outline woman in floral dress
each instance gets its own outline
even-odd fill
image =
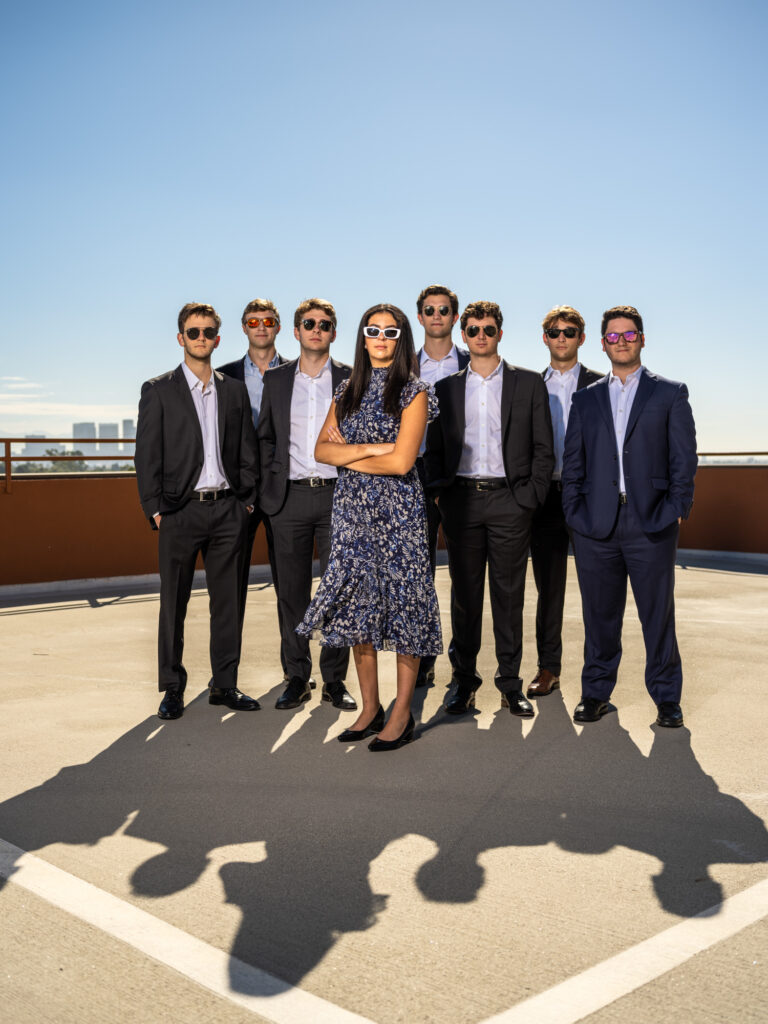
[[[315,449],[315,459],[339,467],[333,507],[331,552],[328,567],[297,631],[330,646],[352,646],[362,697],[362,708],[356,723],[337,738],[348,743],[379,733],[368,746],[371,750],[393,750],[413,739],[412,699],[420,657],[443,653],[439,613],[429,562],[424,498],[415,463],[427,422],[438,413],[432,387],[412,374],[415,358],[412,332],[407,317],[398,307],[381,303],[366,311],[359,326],[352,374],[337,389]],[[377,652],[382,649],[397,652],[397,695],[386,725],[378,691]]]

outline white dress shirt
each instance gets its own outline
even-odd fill
[[[457,472],[461,476],[480,478],[505,478],[502,449],[501,426],[502,359],[488,377],[483,377],[468,366],[465,388],[465,428],[463,448]]]
[[[563,458],[564,443],[572,397],[577,387],[578,379],[581,367],[578,362],[570,369],[562,372],[549,366],[545,372],[544,378],[549,396],[549,403],[552,422],[555,459],[555,466],[552,476],[553,481],[561,478]]]
[[[639,369],[628,375],[624,384],[612,371],[609,375],[609,394],[616,439],[619,468],[619,489],[620,493],[626,493],[623,465],[623,448],[628,420],[637,390],[638,383],[643,370],[642,365]]]
[[[454,343],[449,351],[442,359],[436,360],[429,356],[424,348],[419,355],[419,375],[421,379],[426,381],[434,386],[440,379],[459,371],[458,353]],[[425,450],[427,427],[419,449],[419,456],[423,456]]]
[[[300,360],[297,361],[291,404],[289,446],[289,478],[293,480],[311,477],[335,478],[338,474],[335,467],[314,461],[314,451],[320,430],[325,420],[332,401],[332,381],[331,362],[330,357],[316,376],[312,377],[300,371]]]
[[[202,471],[195,487],[196,491],[228,489],[230,485],[226,477],[221,459],[218,429],[217,394],[215,382],[215,375],[212,371],[208,384],[204,387],[201,381],[189,368],[186,363],[182,363],[183,371],[189,387],[202,432],[204,452],[204,459]]]

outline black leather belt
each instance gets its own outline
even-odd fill
[[[620,492],[619,495],[619,505],[625,505],[628,503],[627,500],[627,496],[625,492]]]
[[[454,479],[457,485],[466,488],[481,491],[489,491],[507,488],[508,484],[506,478],[474,478],[458,476]]]
[[[234,492],[230,489],[222,489],[220,490],[207,490],[195,492],[199,501],[216,501],[231,496]]]
[[[290,480],[291,485],[311,487],[320,487],[333,486],[336,482],[336,478],[325,478],[317,476]]]

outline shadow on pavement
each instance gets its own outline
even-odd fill
[[[327,704],[314,706],[300,730],[271,752],[291,717],[271,710],[276,690],[264,699],[265,711],[224,718],[201,697],[189,704],[183,718],[162,728],[156,717],[148,718],[87,763],[63,769],[52,780],[0,804],[0,837],[31,852],[55,843],[90,845],[114,833],[136,812],[125,833],[164,845],[167,850],[146,860],[129,879],[136,895],[159,898],[191,886],[206,868],[211,851],[224,845],[264,842],[267,858],[259,863],[231,861],[219,868],[228,902],[240,908],[243,920],[230,954],[295,985],[324,957],[340,935],[372,927],[388,898],[370,891],[368,866],[394,840],[413,834],[433,839],[439,852],[417,871],[416,883],[426,899],[454,903],[473,902],[484,881],[480,856],[490,848],[507,848],[513,874],[515,848],[555,843],[564,850],[595,857],[618,845],[649,854],[663,864],[652,882],[660,905],[684,918],[717,905],[722,890],[709,873],[710,865],[723,862],[752,863],[768,861],[768,834],[762,821],[737,799],[722,792],[697,763],[687,730],[657,731],[649,757],[640,753],[615,713],[577,734],[559,692],[541,702],[531,732],[524,738],[520,721],[500,711],[489,729],[480,730],[472,717],[449,721],[441,711],[425,724],[416,742],[391,755],[372,757],[363,744],[352,747],[323,741],[334,718]],[[525,901],[524,886],[514,898]]]

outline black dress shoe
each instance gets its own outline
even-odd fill
[[[317,684],[315,678],[310,676],[308,683],[309,687],[313,690],[316,689]],[[282,681],[285,686],[289,683],[289,678],[284,671],[283,679]]]
[[[368,747],[369,750],[376,752],[388,751],[397,749],[413,740],[414,734],[415,723],[412,715],[409,715],[409,720],[402,734],[396,740],[388,741],[383,741],[377,737],[372,740]]]
[[[311,691],[308,683],[297,677],[293,677],[289,681],[283,693],[276,702],[275,707],[282,710],[295,708],[299,706],[310,699]]]
[[[658,706],[658,715],[655,723],[661,727],[672,728],[676,728],[680,727],[684,724],[682,711],[679,703],[673,702],[661,702]]]
[[[246,695],[236,688],[220,688],[211,686],[209,696],[209,704],[214,705],[224,705],[232,710],[251,711],[260,709],[260,705],[257,700]]]
[[[514,715],[525,718],[530,718],[534,716],[533,706],[524,696],[521,690],[514,690],[501,694],[501,706],[509,708],[510,712]]]
[[[335,708],[346,711],[350,711],[357,710],[358,705],[346,688],[342,681],[337,680],[324,683],[322,689],[322,700],[332,703]]]
[[[593,698],[583,698],[575,709],[573,717],[574,722],[593,722],[598,720],[609,710],[609,703]]]
[[[457,684],[455,693],[445,704],[445,711],[450,714],[457,715],[464,714],[475,706],[475,696],[476,690],[464,684]]]
[[[355,742],[366,738],[370,735],[380,732],[384,726],[385,718],[385,713],[383,707],[379,704],[379,708],[370,724],[362,730],[345,729],[337,738],[340,742]]]
[[[183,691],[178,689],[168,689],[165,693],[158,709],[157,716],[162,719],[167,720],[172,720],[180,718],[183,714],[184,708]]]

